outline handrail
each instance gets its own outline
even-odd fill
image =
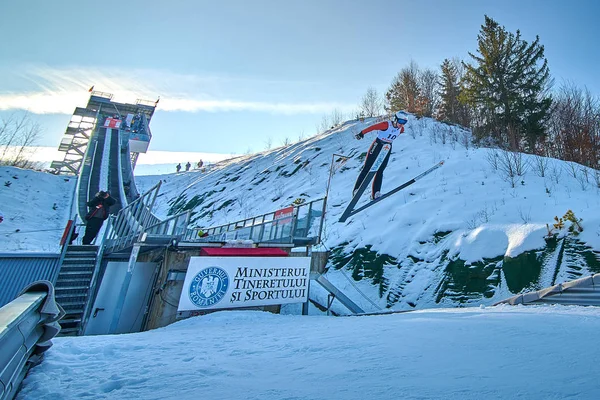
[[[92,91],[91,94],[91,96],[93,96],[105,98],[110,100],[113,98],[113,94],[105,92],[99,91]]]
[[[152,209],[162,182],[160,180],[157,184],[137,199],[120,210],[116,216],[111,216],[107,230],[110,233],[105,237],[106,243],[106,247],[111,250],[119,250],[124,248],[134,241],[138,239],[147,225],[155,225],[159,219],[152,214]]]
[[[187,228],[191,214],[190,209],[188,211],[172,216],[152,226],[145,228],[144,233],[150,234],[173,235],[183,235]]]
[[[0,309],[0,371],[0,400],[10,400],[15,397],[28,370],[41,361],[44,352],[52,346],[51,340],[60,330],[60,326],[57,321],[64,316],[64,311],[61,306],[56,303],[54,297],[54,289],[50,281],[38,281],[25,288],[17,298]]]
[[[126,195],[125,192],[123,177],[123,173],[124,169],[122,163],[122,151],[121,153],[122,145],[122,132],[119,128],[117,131],[118,150],[117,159],[118,170],[119,194],[121,198],[121,205],[123,209],[129,202],[129,200]]]
[[[294,205],[292,216],[287,216],[278,219],[278,214],[280,210],[223,225],[203,229],[198,227],[187,230],[183,239],[187,242],[209,242],[213,241],[222,242],[226,240],[249,239],[259,243],[294,243],[295,238],[303,239],[312,244],[316,244],[320,242],[322,226],[322,218],[324,214],[326,203],[326,197],[298,205]],[[197,236],[201,230],[208,235],[202,237]],[[316,220],[320,221],[318,226],[313,226]],[[319,202],[322,202],[321,209],[317,208]]]

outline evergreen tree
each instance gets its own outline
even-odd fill
[[[460,100],[472,107],[475,113],[474,132],[479,139],[489,135],[502,145],[515,150],[520,149],[525,145],[531,149],[535,147],[536,142],[545,136],[544,124],[552,99],[546,94],[550,84],[547,61],[544,57],[544,47],[540,45],[538,37],[530,44],[521,38],[519,29],[515,34],[509,32],[492,19],[485,15],[485,21],[478,36],[478,55],[470,54],[475,64],[464,64],[466,70]]]
[[[441,66],[440,87],[440,91],[439,95],[440,99],[440,105],[438,109],[437,119],[453,123],[460,123],[459,118],[459,109],[461,106],[459,102],[459,97],[460,89],[457,70],[453,64],[449,59],[445,59]]]

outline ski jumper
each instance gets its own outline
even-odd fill
[[[399,128],[394,128],[390,121],[384,121],[373,125],[359,132],[359,134],[364,136],[364,134],[375,130],[379,131],[377,137],[371,145],[368,152],[362,169],[355,183],[354,190],[358,189],[380,152],[383,146],[387,144],[391,147],[392,143],[400,134],[404,133],[404,126],[400,124]],[[375,195],[375,193],[380,192],[383,178],[383,173],[387,165],[391,152],[391,148],[390,151],[385,158],[381,166],[374,177],[372,187],[372,199]]]

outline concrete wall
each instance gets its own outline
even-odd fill
[[[146,329],[152,329],[169,325],[177,320],[177,307],[183,286],[185,273],[187,270],[191,256],[200,256],[200,249],[194,249],[178,251],[165,251],[164,257],[157,281],[157,288],[154,292],[148,319],[146,325]],[[177,278],[172,281],[167,278]],[[173,271],[180,271],[179,275]],[[170,270],[172,272],[169,277]]]

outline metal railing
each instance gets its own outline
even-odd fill
[[[251,240],[256,243],[272,243],[302,245],[317,244],[320,240],[326,203],[326,198],[321,198],[307,203],[291,206],[289,212],[284,209],[223,225],[204,229],[200,227],[193,228],[186,231],[182,241],[187,242],[224,242],[230,240]]]
[[[149,235],[159,235],[164,236],[175,237],[173,236],[181,237],[185,234],[187,230],[187,226],[189,222],[191,212],[189,211],[170,217],[163,221],[147,228],[144,230],[144,234]]]
[[[142,195],[136,200],[119,211],[116,216],[111,216],[106,230],[105,236],[103,241],[104,251],[109,252],[115,252],[130,247],[136,242],[141,240],[143,234],[150,235],[161,235],[167,237],[175,237],[180,238],[185,234],[190,217],[189,211],[161,220],[152,213],[153,207],[161,184],[160,180],[159,183]]]
[[[10,399],[14,398],[29,368],[40,362],[44,352],[52,346],[52,339],[60,330],[60,326],[57,321],[64,315],[64,310],[55,302],[53,285],[48,281],[39,281],[30,285],[14,300],[0,309],[0,400]]]
[[[111,100],[113,98],[113,94],[105,92],[99,91],[92,91],[90,96],[94,96],[103,98]]]
[[[106,250],[111,252],[120,250],[130,246],[138,239],[146,227],[157,225],[162,221],[151,213],[155,201],[161,184],[161,180],[155,186],[142,195],[136,200],[120,210],[117,215],[110,217],[103,242]]]
[[[136,104],[139,105],[143,105],[151,107],[156,107],[158,101],[140,99],[136,99]]]

